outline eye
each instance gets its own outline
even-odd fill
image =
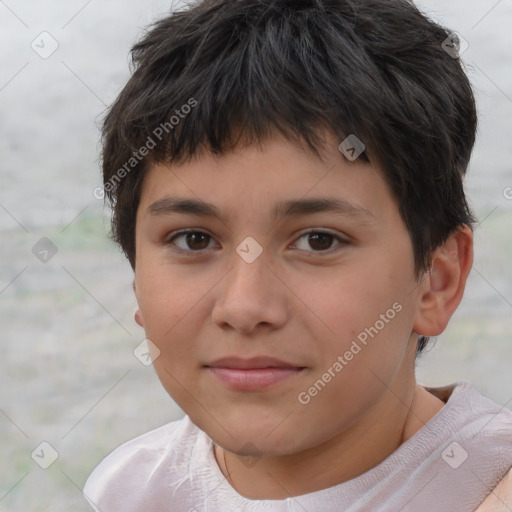
[[[167,244],[171,244],[176,245],[178,252],[199,252],[205,249],[208,249],[208,241],[212,241],[212,237],[205,232],[193,230],[188,230],[184,231],[181,231],[177,233],[165,242]],[[176,243],[176,240],[181,240],[181,243]]]
[[[301,235],[295,245],[300,245],[300,241],[303,240],[302,247],[297,247],[301,250],[305,250],[309,252],[326,252],[332,249],[332,244],[336,239],[339,243],[335,247],[346,245],[348,242],[335,234],[325,231],[312,230]],[[314,251],[308,251],[307,246],[314,248]]]
[[[210,244],[213,240],[212,236],[205,232],[196,230],[184,230],[176,233],[164,242],[167,245],[174,245],[177,252],[188,253],[199,253],[207,249],[213,248]],[[335,234],[326,231],[310,230],[299,237],[295,243],[298,249],[310,252],[331,252],[333,241],[338,241],[338,244],[334,248],[348,244],[348,241]],[[308,247],[313,248],[313,251],[309,250]]]

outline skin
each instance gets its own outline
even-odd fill
[[[214,440],[217,464],[235,490],[250,499],[282,499],[320,490],[354,478],[383,461],[441,410],[443,403],[415,382],[414,363],[418,335],[436,336],[442,332],[461,299],[472,261],[472,231],[464,226],[433,253],[433,271],[415,278],[412,243],[397,205],[377,166],[345,160],[338,149],[339,140],[330,133],[322,160],[276,134],[262,147],[240,147],[219,158],[206,153],[182,165],[152,165],[144,180],[136,224],[135,291],[139,307],[135,318],[156,347],[154,367],[164,387],[191,420]],[[306,368],[302,372],[263,391],[238,391],[229,389],[204,366],[221,357],[236,355],[245,358],[261,355],[272,356]],[[368,210],[368,216],[319,212],[275,221],[270,215],[275,202],[312,197],[342,198]],[[297,400],[298,394],[308,390],[366,328],[372,326],[397,302],[403,307],[305,406]],[[204,200],[217,206],[227,218],[206,218],[180,213],[149,213],[148,207],[167,196]],[[250,235],[264,250],[254,262],[248,264],[235,250]],[[211,236],[187,243],[186,235],[171,241],[177,230],[193,229]],[[334,235],[325,241],[308,240],[307,233],[327,230]],[[254,456],[252,465],[240,456]]]

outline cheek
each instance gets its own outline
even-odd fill
[[[339,396],[344,400],[350,398],[346,393],[355,385],[371,394],[375,386],[379,387],[378,376],[386,380],[390,378],[400,364],[406,349],[412,327],[412,315],[410,309],[404,306],[406,295],[403,290],[407,289],[407,283],[392,277],[390,273],[372,271],[372,275],[367,275],[361,280],[361,273],[354,271],[318,287],[318,293],[309,295],[309,300],[305,302],[322,322],[315,319],[314,337],[316,340],[314,349],[317,356],[317,366],[313,380],[321,378],[324,373],[326,380],[332,378],[328,387],[333,391],[332,400]],[[330,368],[335,378],[325,374]],[[324,393],[326,398],[331,393]]]
[[[195,381],[199,363],[197,357],[199,351],[197,341],[201,338],[200,331],[204,322],[198,316],[204,313],[201,309],[204,307],[201,301],[207,290],[203,290],[201,286],[192,286],[189,280],[187,287],[174,280],[168,280],[160,278],[152,281],[147,281],[147,289],[152,291],[143,297],[141,309],[143,313],[145,334],[158,348],[159,354],[152,364],[164,388],[178,405],[184,410],[192,412],[197,405],[191,396],[198,396]]]
[[[216,284],[215,276],[196,270],[192,271],[192,267],[172,266],[167,263],[153,263],[146,265],[143,256],[136,273],[137,298],[142,314],[147,337],[153,336],[156,343],[163,343],[169,338],[171,339],[187,325],[184,321],[189,317],[197,315],[197,311],[208,292]]]
[[[378,330],[384,330],[380,318],[383,313],[386,321],[386,328],[397,315],[392,305],[403,298],[399,290],[400,286],[396,279],[387,277],[385,273],[376,271],[368,271],[368,266],[359,269],[351,267],[346,270],[342,269],[338,272],[331,272],[329,276],[320,281],[314,276],[310,279],[306,278],[296,282],[297,296],[302,299],[302,303],[313,315],[303,316],[310,319],[315,315],[318,325],[317,332],[322,332],[333,342],[342,344],[348,342],[378,322]]]

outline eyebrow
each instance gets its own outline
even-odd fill
[[[342,215],[356,217],[368,221],[375,220],[374,214],[364,207],[341,198],[316,197],[314,198],[286,200],[275,204],[272,214],[274,220],[322,212],[329,212]],[[154,216],[176,214],[180,214],[191,215],[199,217],[216,217],[224,221],[227,220],[227,216],[213,204],[205,202],[201,200],[166,196],[152,203],[147,209],[147,214]]]

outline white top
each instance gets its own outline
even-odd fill
[[[468,381],[460,381],[443,388],[425,388],[447,403],[442,410],[412,437],[381,463],[356,478],[323,490],[281,500],[254,500],[246,498],[233,489],[220,470],[214,456],[212,440],[186,416],[127,442],[115,450],[100,463],[89,477],[84,488],[85,497],[97,512],[223,512],[227,511],[310,512],[447,512],[473,512],[512,466],[512,412],[484,397]]]

